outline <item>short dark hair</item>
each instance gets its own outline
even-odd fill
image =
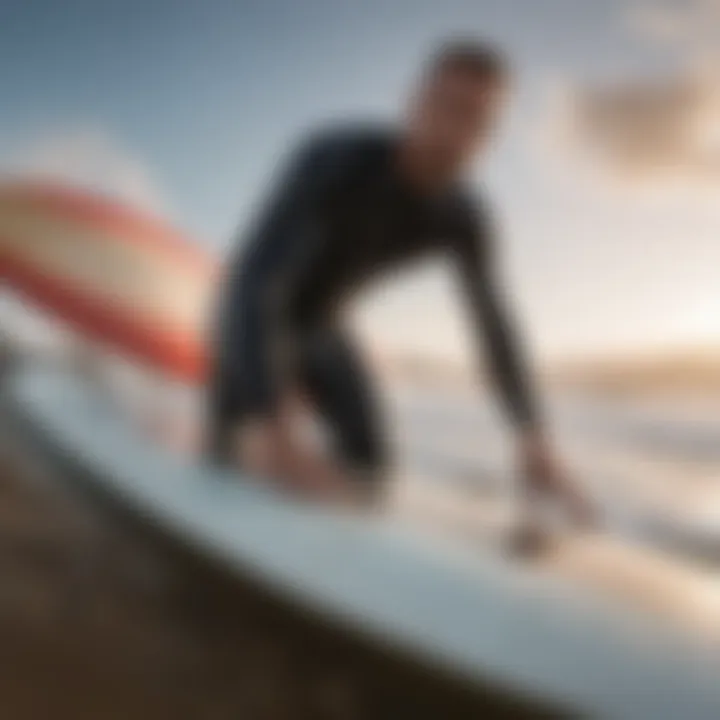
[[[483,40],[468,38],[456,38],[442,42],[432,55],[427,67],[428,76],[449,70],[456,70],[473,74],[480,78],[500,82],[504,82],[510,74],[509,64],[504,53],[493,45]]]

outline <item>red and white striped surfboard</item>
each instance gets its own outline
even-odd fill
[[[205,372],[203,328],[216,269],[213,259],[184,235],[151,216],[86,191],[42,183],[12,182],[0,184],[0,277],[4,285],[35,303],[74,329],[172,377],[195,384]]]

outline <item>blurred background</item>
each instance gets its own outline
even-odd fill
[[[720,3],[716,0],[362,0],[124,0],[1,0],[0,5],[0,176],[5,183],[32,183],[91,191],[167,223],[213,258],[220,258],[241,239],[243,224],[263,195],[278,160],[305,129],[334,118],[394,118],[400,113],[421,61],[438,40],[462,32],[496,41],[512,58],[514,95],[505,126],[491,154],[473,173],[492,199],[500,221],[503,276],[530,345],[555,435],[571,468],[630,533],[649,528],[663,545],[699,556],[714,566],[720,534],[720,133]],[[490,394],[477,384],[471,337],[448,270],[435,262],[373,290],[354,319],[386,387],[401,473],[447,489],[480,482],[507,483],[513,472],[508,455],[507,430]],[[57,543],[49,529],[62,514],[51,501],[30,498],[8,462],[3,470],[0,524],[5,600],[0,605],[0,624],[15,628],[28,607],[22,587],[34,583],[51,592],[53,574],[27,548]],[[156,419],[176,445],[191,445],[199,417],[197,391],[96,346],[106,376],[137,414]],[[3,277],[0,328],[4,340],[43,355],[71,356],[87,344],[47,313],[18,298]],[[150,620],[147,608],[129,611],[124,622],[166,628],[170,645],[183,635],[186,621]],[[9,663],[32,641],[42,648],[42,632],[18,634]],[[46,717],[30,709],[29,692],[19,702],[16,717]],[[48,648],[35,650],[29,668]]]

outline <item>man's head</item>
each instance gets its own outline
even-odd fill
[[[496,50],[481,42],[461,40],[445,43],[430,59],[410,104],[407,131],[410,146],[424,155],[427,162],[431,164],[440,176],[451,176],[460,172],[491,135],[501,108],[508,82],[508,70],[503,56]]]

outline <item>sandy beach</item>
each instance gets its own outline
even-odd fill
[[[222,720],[226,718],[356,717],[343,700],[328,696],[336,704],[323,710],[307,696],[315,685],[308,674],[329,677],[317,648],[309,657],[281,625],[244,606],[242,597],[218,599],[208,589],[191,587],[196,578],[130,535],[122,536],[102,516],[93,516],[4,456],[0,465],[0,669],[1,716],[9,720],[58,720],[183,719]]]

